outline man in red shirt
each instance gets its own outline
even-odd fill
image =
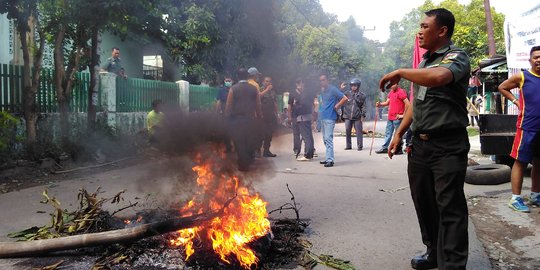
[[[375,106],[380,107],[389,106],[388,113],[388,119],[386,127],[385,138],[384,144],[380,150],[375,153],[382,154],[388,153],[388,147],[393,136],[394,131],[398,129],[399,125],[400,125],[406,111],[409,107],[410,103],[407,97],[407,93],[401,88],[396,84],[392,85],[390,89],[391,89],[385,102],[377,102]],[[395,154],[396,155],[403,154],[401,146],[399,146]]]

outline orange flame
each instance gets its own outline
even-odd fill
[[[204,226],[191,228],[178,231],[178,238],[170,240],[170,244],[174,246],[184,246],[186,254],[186,260],[195,253],[193,241],[196,237],[200,237],[203,241],[207,240],[212,243],[212,248],[219,256],[221,260],[231,264],[230,257],[234,255],[243,268],[248,269],[254,264],[258,264],[258,259],[253,251],[249,248],[248,244],[270,232],[270,223],[267,217],[266,202],[257,194],[252,195],[247,187],[243,186],[237,176],[229,176],[224,173],[215,173],[217,165],[213,161],[202,162],[202,156],[198,154],[196,159],[200,165],[191,168],[198,174],[197,183],[201,189],[196,195],[181,211],[188,215],[199,214],[204,212],[220,210],[231,197],[238,196],[224,210],[223,215],[215,218]]]

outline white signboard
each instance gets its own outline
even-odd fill
[[[519,69],[524,68],[528,69],[530,66],[529,62],[530,50],[533,46],[540,46],[540,4],[537,4],[534,8],[518,16],[506,19],[504,27],[505,33],[505,39],[508,68],[515,68]]]

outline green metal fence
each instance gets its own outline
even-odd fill
[[[0,109],[12,113],[22,113],[23,95],[23,67],[21,66],[2,64],[0,67]],[[38,112],[45,113],[57,112],[58,108],[56,94],[54,84],[54,70],[43,68],[41,72],[38,92],[36,96],[36,100],[38,108]],[[88,90],[90,82],[90,73],[78,72],[76,76],[70,103],[70,112],[86,112],[88,104]]]
[[[37,96],[38,112],[44,113],[57,112],[58,106],[57,107],[56,89],[54,86],[54,71],[51,69],[42,69],[40,77],[40,84]]]
[[[215,87],[196,85],[190,85],[189,90],[189,105],[190,111],[196,111],[213,110],[219,88]],[[276,95],[276,99],[278,104],[278,108],[280,112],[284,109],[283,99],[283,95]]]
[[[160,99],[167,105],[179,105],[179,89],[176,83],[172,82],[157,81],[134,78],[128,78],[116,77],[116,96],[117,112],[138,112],[151,110],[151,104],[153,100]]]
[[[149,111],[153,100],[160,99],[169,105],[178,105],[180,96],[177,83],[131,78],[116,77],[116,106],[117,112],[136,112]],[[23,68],[20,66],[0,64],[0,110],[12,113],[22,113],[23,95]],[[41,72],[39,89],[37,95],[38,112],[45,113],[58,112],[58,108],[54,82],[54,70],[43,68]],[[189,85],[189,106],[191,111],[212,110],[219,88],[199,85]],[[90,83],[90,74],[86,72],[77,73],[69,108],[71,112],[87,112],[88,106],[88,91]],[[101,104],[101,89],[99,89],[98,98],[98,104]]]
[[[194,85],[190,84],[189,89],[189,105],[190,111],[212,110],[216,100],[217,95],[219,88],[206,86]]]
[[[22,99],[23,77],[23,71],[22,67],[4,64],[0,65],[0,107],[2,111],[6,111],[11,113],[22,112]]]

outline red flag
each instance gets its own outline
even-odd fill
[[[415,36],[415,42],[414,46],[413,57],[412,68],[416,69],[421,61],[422,61],[422,57],[424,53],[428,50],[421,48],[420,49],[418,38],[418,36]],[[414,90],[413,83],[411,83],[410,96],[410,100],[412,103],[413,99],[413,92]]]

